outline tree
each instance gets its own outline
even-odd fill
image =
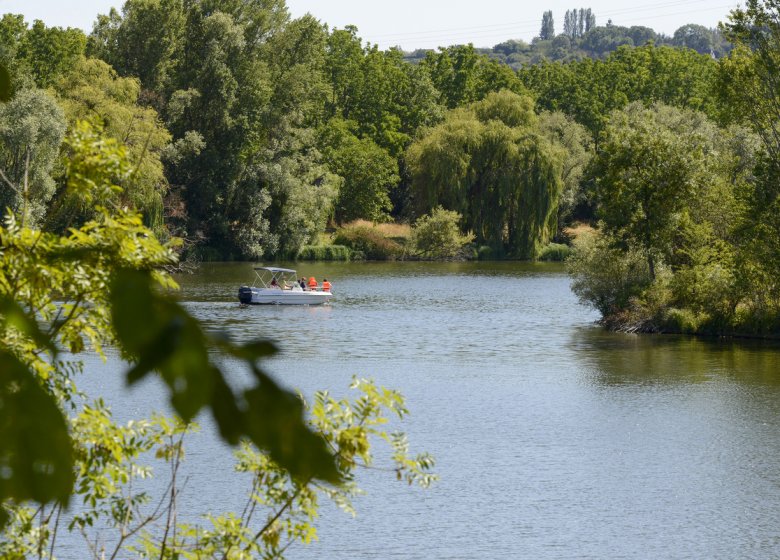
[[[777,300],[778,288],[775,279],[780,269],[780,246],[777,242],[780,226],[778,210],[780,206],[780,115],[778,86],[777,82],[780,63],[780,9],[775,1],[749,0],[743,8],[732,11],[730,21],[721,26],[722,33],[735,46],[728,57],[720,61],[717,84],[720,101],[723,107],[722,120],[728,123],[743,123],[749,126],[761,141],[761,151],[755,169],[755,180],[745,193],[746,215],[740,230],[741,246],[740,257],[742,266],[740,272],[748,291],[763,295],[756,299],[756,308],[766,324],[771,324],[777,314],[773,302]]]
[[[184,58],[186,12],[183,0],[147,0],[142,2],[137,1],[125,2],[123,9],[123,16],[111,40],[110,49],[102,49],[107,56],[106,60],[122,75],[139,79],[145,89],[162,96],[172,93],[179,68]],[[92,34],[97,44],[100,31]],[[94,48],[95,54],[102,54],[98,48]],[[110,25],[111,19],[103,25]],[[99,19],[97,31],[101,24]]]
[[[712,118],[717,117],[718,111],[713,93],[717,64],[710,56],[699,54],[690,50],[649,44],[637,48],[620,47],[608,56],[604,64],[615,67],[614,73],[626,77],[621,88],[629,101],[642,101],[648,104],[658,102],[677,107],[702,111]]]
[[[711,30],[703,26],[694,24],[687,24],[677,29],[672,38],[672,44],[679,47],[691,48],[701,54],[710,55],[713,49],[713,38]]]
[[[105,63],[99,60],[82,58],[67,75],[60,79],[55,85],[62,106],[71,125],[81,120],[90,120],[108,137],[113,138],[122,144],[134,169],[133,173],[121,178],[122,193],[117,198],[116,203],[131,206],[143,214],[146,224],[160,234],[163,232],[163,198],[168,190],[161,159],[163,151],[171,140],[170,133],[163,127],[156,110],[139,106],[140,86],[138,80],[131,78],[121,78]],[[63,197],[57,200],[48,217],[48,228],[61,230],[83,222],[85,209],[74,206],[75,201],[67,198],[64,187],[61,191]]]
[[[45,215],[48,202],[55,192],[55,183],[52,177],[53,169],[65,131],[65,119],[62,111],[51,97],[43,91],[33,89],[19,92],[10,103],[0,105],[0,169],[2,173],[0,185],[0,204],[4,210],[8,208],[20,214],[23,225],[39,224]]]
[[[582,31],[582,35],[588,32],[592,29],[596,27],[596,17],[590,8],[585,9],[581,9],[580,19],[583,21]]]
[[[349,129],[349,123],[334,119],[323,133],[321,143],[325,148],[325,160],[332,171],[344,179],[335,202],[335,217],[338,224],[363,219],[377,222],[388,221],[390,208],[389,190],[399,182],[397,161],[368,138],[359,139]]]
[[[659,101],[670,105],[704,111],[713,118],[720,114],[713,93],[717,63],[709,57],[690,51],[649,44],[638,48],[621,46],[602,61],[586,59],[565,64],[557,63],[545,63],[522,69],[519,75],[528,88],[536,93],[538,107],[551,111],[562,111],[590,130],[596,142],[612,111],[623,107],[631,101],[642,101],[649,104]]]
[[[595,186],[594,198],[606,232],[620,241],[623,247],[640,251],[646,259],[650,276],[655,279],[659,262],[674,264],[677,245],[677,235],[699,198],[704,199],[724,194],[718,187],[724,180],[718,174],[718,153],[712,141],[714,126],[699,114],[658,105],[648,108],[639,103],[632,103],[623,110],[614,113],[601,141],[591,172]]]
[[[560,112],[542,112],[539,116],[539,127],[541,134],[545,135],[551,142],[564,148],[565,154],[563,161],[561,176],[563,186],[558,205],[558,227],[562,228],[571,218],[577,207],[586,204],[586,194],[581,184],[584,174],[593,155],[592,139],[586,129],[571,118]]]
[[[69,28],[64,30],[59,27],[47,28],[40,20],[36,20],[26,33],[19,50],[19,55],[30,70],[37,86],[43,88],[50,86],[58,79],[71,70],[84,54],[86,43],[86,37],[81,30]]]
[[[652,280],[647,267],[647,260],[641,252],[635,249],[625,251],[615,247],[608,237],[596,232],[583,234],[575,240],[573,252],[566,262],[567,270],[572,278],[572,290],[582,303],[592,306],[605,318],[627,308],[633,299],[641,296],[642,292],[651,285]]]
[[[4,14],[0,20],[0,60],[11,73],[17,88],[22,89],[34,87],[47,88],[72,69],[73,65],[83,56],[87,39],[81,30],[69,28],[65,29],[58,27],[47,28],[41,20],[35,20],[30,28],[21,15]]]
[[[577,39],[583,37],[583,35],[595,26],[595,16],[590,9],[580,8],[581,9],[567,10],[564,17],[564,29],[563,34],[567,36],[571,39]]]
[[[582,49],[589,52],[592,56],[600,58],[615,50],[622,45],[634,46],[635,44],[629,33],[629,29],[625,27],[613,25],[609,23],[605,26],[594,27],[582,37],[579,44]]]
[[[723,60],[720,69],[718,88],[722,101],[726,103],[734,114],[727,116],[728,123],[743,120],[750,123],[753,129],[761,138],[766,151],[772,162],[780,162],[780,96],[776,84],[780,69],[780,16],[778,7],[774,1],[749,0],[744,8],[732,11],[731,21],[722,27],[725,37],[737,46],[729,57]]]
[[[483,101],[450,112],[442,124],[432,128],[408,148],[407,157],[412,175],[412,191],[419,216],[439,206],[463,214],[463,225],[474,232],[478,242],[491,244],[497,251],[521,258],[533,258],[555,229],[556,210],[561,188],[561,175],[562,150],[539,134],[531,99],[506,91],[489,94]]]
[[[489,93],[507,89],[519,94],[525,93],[525,88],[511,69],[476,52],[473,45],[462,45],[439,49],[438,53],[429,52],[420,64],[428,73],[434,85],[441,95],[441,104],[450,109],[482,99]]]
[[[567,36],[572,39],[577,38],[577,23],[576,19],[577,14],[576,10],[567,10],[565,14],[564,19],[563,34]]]
[[[416,130],[421,126],[435,122],[440,118],[441,110],[437,100],[439,95],[426,72],[418,65],[408,64],[399,50],[380,51],[376,46],[363,45],[354,26],[341,30],[335,29],[329,36],[325,66],[332,93],[332,97],[328,104],[328,117],[336,117],[356,123],[356,132],[359,137],[368,137],[396,158],[400,158]]]
[[[519,75],[528,88],[537,95],[537,105],[542,109],[550,111],[562,111],[587,128],[598,142],[599,133],[605,125],[612,110],[623,107],[628,101],[627,94],[614,84],[623,84],[620,68],[589,59],[567,64],[546,62],[522,70]]]
[[[248,168],[246,185],[240,183],[233,201],[235,216],[247,218],[239,220],[236,238],[245,255],[255,255],[259,257],[265,254],[297,255],[303,245],[312,243],[323,230],[332,215],[334,200],[338,193],[340,179],[326,165],[323,157],[316,147],[316,132],[310,129],[293,129],[274,143],[267,151],[259,153],[255,162]],[[251,241],[257,241],[256,247],[248,246]]]
[[[462,252],[464,247],[474,240],[473,234],[461,234],[459,224],[461,217],[457,212],[445,210],[441,207],[437,207],[430,214],[420,217],[415,224],[412,232],[411,243],[418,255],[424,257],[438,260],[457,257]]]
[[[538,37],[542,40],[552,40],[555,36],[553,13],[551,10],[543,12],[543,14],[540,33]]]

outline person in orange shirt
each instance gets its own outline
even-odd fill
[[[331,283],[325,278],[323,281],[322,287],[323,291],[330,292],[331,290]]]
[[[308,286],[310,290],[316,290],[318,285],[317,281],[316,281],[315,277],[310,277],[308,282]]]

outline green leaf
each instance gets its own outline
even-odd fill
[[[43,503],[55,500],[67,504],[74,482],[72,447],[66,421],[54,398],[39,385],[33,373],[13,355],[0,351],[0,502],[32,500]],[[6,520],[0,518],[0,528]]]
[[[280,388],[272,379],[257,368],[253,368],[253,372],[260,382],[258,387],[243,393],[248,406],[247,419],[247,430],[250,438],[260,449],[266,449],[274,460],[288,470],[295,479],[304,480],[318,478],[334,482],[340,482],[340,475],[324,439],[311,431],[303,420],[303,403],[299,397]]]
[[[136,362],[128,373],[128,383],[135,383],[153,371],[157,371],[172,390],[171,403],[183,420],[190,421],[202,408],[210,403],[215,379],[214,370],[209,359],[205,337],[196,321],[179,305],[154,292],[151,274],[143,271],[124,270],[117,274],[112,285],[111,293],[113,322],[119,342]]]
[[[57,348],[50,338],[41,331],[35,319],[25,312],[17,302],[11,298],[6,296],[0,296],[0,318],[5,324],[14,328],[27,336],[40,347],[48,349],[52,355],[57,355]]]
[[[253,362],[261,358],[269,357],[275,355],[278,351],[275,345],[269,341],[254,341],[238,346],[232,344],[224,340],[219,340],[217,343],[221,349],[230,355],[243,360]]]

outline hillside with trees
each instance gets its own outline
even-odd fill
[[[727,55],[733,47],[719,28],[709,28],[696,24],[687,24],[679,28],[670,37],[645,26],[633,26],[627,27],[613,24],[611,20],[602,25],[597,25],[596,15],[589,7],[565,11],[562,27],[557,30],[553,11],[547,11],[543,14],[539,33],[530,43],[521,39],[510,39],[495,45],[491,48],[477,48],[476,51],[492,60],[505,64],[517,70],[544,62],[558,61],[567,62],[587,59],[604,59],[622,46],[639,47],[650,44],[688,49],[718,59]],[[415,62],[424,59],[431,50],[419,49],[405,54],[406,59]]]
[[[382,50],[361,40],[357,28],[332,29],[309,14],[293,20],[283,2],[184,2],[180,0],[127,1],[122,9],[99,17],[90,36],[5,14],[0,23],[0,60],[9,69],[15,89],[0,131],[0,162],[9,184],[27,187],[2,191],[6,206],[29,222],[56,233],[84,223],[95,214],[67,190],[67,138],[84,122],[125,149],[133,173],[122,176],[111,203],[136,209],[161,239],[182,239],[181,256],[214,261],[328,255],[340,258],[418,258],[432,251],[415,246],[414,226],[436,224],[470,242],[452,256],[533,259],[545,256],[549,244],[571,244],[566,228],[576,220],[598,225],[622,249],[644,252],[650,281],[697,261],[685,243],[706,233],[704,247],[750,239],[757,214],[763,227],[772,227],[773,118],[770,86],[776,47],[772,34],[756,36],[744,19],[774,12],[759,2],[733,14],[730,22],[717,31],[686,24],[669,39],[646,28],[600,25],[590,9],[567,10],[559,35],[551,11],[543,13],[539,37],[530,46],[509,42],[486,54],[471,45],[454,45],[423,53],[413,61],[398,49]],[[733,201],[728,217],[715,223],[705,195],[713,188],[719,201]],[[672,161],[683,152],[674,179],[652,170],[651,160]],[[373,224],[406,223],[407,232],[390,240]],[[706,132],[707,138],[689,145],[672,139]],[[667,212],[675,219],[663,226],[648,215]],[[657,227],[664,231],[637,237],[631,231]],[[656,202],[649,192],[656,188],[670,190]],[[635,225],[609,220],[645,216]],[[645,196],[633,207],[622,196]],[[635,148],[623,154],[620,147],[628,142]],[[766,255],[760,268],[777,260]],[[771,250],[762,244],[749,252]],[[337,239],[346,246],[331,249]]]

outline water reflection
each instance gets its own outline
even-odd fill
[[[600,328],[582,327],[574,330],[571,335],[570,348],[578,357],[584,368],[592,372],[594,382],[606,385],[670,383],[674,384],[701,383],[724,377],[739,383],[772,387],[780,387],[780,343],[773,341],[763,341],[744,339],[715,339],[668,335],[641,335],[612,333]]]
[[[341,395],[355,373],[403,391],[412,413],[405,425],[416,447],[435,454],[442,482],[425,494],[391,483],[379,472],[369,472],[358,482],[369,494],[358,502],[356,521],[328,509],[319,526],[320,542],[309,549],[291,551],[291,557],[325,559],[410,557],[455,558],[780,558],[780,352],[777,344],[614,334],[594,326],[595,313],[578,305],[560,266],[511,263],[322,263],[297,266],[300,274],[333,280],[336,297],[332,307],[238,307],[236,288],[252,278],[250,265],[206,265],[197,275],[179,277],[186,306],[211,329],[223,331],[239,341],[263,336],[278,341],[282,352],[265,366],[283,384],[309,393],[328,387]],[[181,516],[223,511],[245,488],[231,485],[229,454],[207,429],[191,450],[188,475],[197,491],[183,500]],[[152,385],[129,394],[109,389],[95,376],[95,387],[118,406],[148,408]]]

